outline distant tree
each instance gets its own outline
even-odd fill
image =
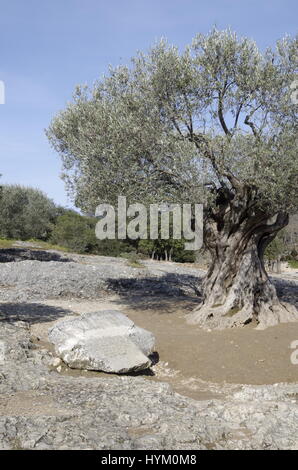
[[[276,260],[284,255],[286,251],[286,247],[283,242],[284,241],[280,238],[275,238],[268,246],[266,249],[265,253],[265,257],[269,260]]]
[[[90,90],[78,86],[72,103],[54,119],[48,131],[48,137],[63,159],[65,181],[78,206],[84,210],[93,210],[100,201],[116,203],[118,195],[126,195],[129,201],[154,202],[202,202],[205,208],[204,239],[213,259],[203,284],[203,301],[193,316],[193,321],[209,328],[242,325],[256,319],[261,328],[282,321],[297,320],[298,315],[293,306],[280,303],[275,290],[266,273],[263,260],[265,249],[280,230],[287,225],[290,212],[297,211],[298,190],[297,181],[298,168],[297,107],[291,97],[294,91],[290,88],[297,76],[298,56],[298,37],[283,39],[277,43],[276,49],[261,53],[253,40],[238,37],[232,32],[213,29],[208,35],[197,34],[191,46],[182,52],[162,41],[146,54],[141,53],[133,59],[131,67],[122,66],[112,70]]]
[[[294,214],[290,217],[289,225],[286,227],[284,240],[289,250],[290,251],[294,250],[298,250],[298,213]]]
[[[57,219],[51,235],[51,242],[65,247],[74,252],[84,253],[93,252],[97,244],[97,240],[95,236],[95,226],[96,220],[91,218],[82,216],[74,212],[69,211],[69,212],[58,217]]]
[[[179,262],[194,262],[196,256],[195,252],[185,250],[184,245],[184,240],[176,240],[169,238],[168,240],[164,240],[160,239],[154,240],[140,240],[138,246],[138,252],[146,254],[153,259],[157,259],[161,260]]]
[[[43,240],[47,240],[51,232],[57,214],[54,202],[45,195],[42,191],[33,188],[16,185],[3,185],[0,201],[0,236],[6,238],[11,238],[24,240],[32,238],[37,238]]]
[[[275,271],[280,274],[281,272],[281,259],[286,256],[287,252],[287,247],[285,243],[285,238],[286,234],[284,228],[272,241],[267,247],[264,255],[267,262],[268,269],[272,271],[276,270]]]
[[[138,244],[138,252],[146,255],[152,259],[155,259],[155,243],[154,245],[155,240],[145,239],[147,240],[140,240]]]
[[[72,251],[80,253],[89,253],[110,256],[118,256],[124,253],[134,250],[134,247],[128,243],[116,239],[114,240],[97,240],[95,233],[95,226],[97,222],[97,219],[93,217],[84,216],[77,213],[74,211],[68,210],[62,215],[58,216],[51,234],[51,242],[62,246]]]

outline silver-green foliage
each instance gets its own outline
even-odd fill
[[[198,34],[190,45],[182,52],[162,40],[147,53],[140,53],[133,58],[130,66],[121,66],[111,70],[91,88],[77,87],[73,101],[53,119],[47,133],[54,148],[61,154],[63,162],[63,176],[78,207],[91,211],[101,201],[115,202],[118,195],[126,195],[130,201],[163,201],[212,203],[216,188],[227,187],[235,191],[244,186],[251,187],[257,196],[257,204],[272,214],[282,210],[296,210],[298,197],[297,182],[298,167],[297,146],[297,107],[291,99],[291,85],[297,76],[298,58],[298,37],[292,38],[287,37],[277,43],[276,48],[261,53],[254,41],[237,37],[231,30],[221,31],[214,29],[207,35]]]

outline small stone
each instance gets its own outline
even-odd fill
[[[61,363],[61,359],[57,357],[53,358],[50,362],[50,365],[54,367],[58,367]]]

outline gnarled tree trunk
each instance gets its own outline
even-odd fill
[[[266,246],[271,242],[281,228],[288,224],[288,215],[280,213],[271,218],[263,211],[254,209],[254,202],[253,193],[250,189],[244,188],[240,198],[236,196],[227,190],[221,190],[217,200],[217,209],[208,214],[208,219],[205,224],[205,243],[212,255],[212,263],[203,282],[203,300],[199,307],[190,315],[189,322],[201,325],[206,328],[212,328],[219,329],[229,327],[244,325],[253,321],[257,324],[259,329],[274,325],[280,322],[298,321],[298,312],[293,305],[282,303],[278,299],[274,285],[270,281],[264,267],[263,257]]]

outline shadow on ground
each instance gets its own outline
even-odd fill
[[[119,300],[113,300],[113,303],[116,307],[118,303],[121,309],[124,307],[130,311],[152,312],[162,315],[171,314],[176,314],[178,310],[188,314],[198,305],[199,301],[198,296],[178,296],[180,297],[170,296],[172,297],[161,295],[147,296],[140,293],[134,295],[120,296]]]
[[[133,372],[131,372],[124,375],[133,376],[155,376],[155,372],[150,368],[139,371]],[[159,358],[159,353],[156,351],[155,351],[148,356],[151,361],[151,366],[152,366],[156,365],[159,361],[160,357]]]
[[[186,311],[191,311],[201,300],[200,288],[202,279],[196,276],[181,274],[167,273],[160,277],[131,278],[113,279],[108,279],[108,289],[118,294],[120,298],[114,301],[115,304],[126,305],[130,310],[155,311],[161,314],[166,314],[175,313],[179,307]]]
[[[47,262],[52,261],[68,262],[72,261],[72,260],[58,253],[41,250],[35,250],[19,248],[12,248],[8,249],[0,249],[0,263],[10,262],[14,262],[28,260],[34,260]]]
[[[203,278],[192,275],[170,273],[166,273],[160,277],[151,276],[140,278],[107,279],[108,289],[118,294],[121,298],[120,303],[125,303],[130,308],[148,310],[150,309],[159,310],[163,313],[171,313],[176,304],[183,303],[188,311],[188,304],[194,308],[202,299],[202,293],[201,286]],[[297,282],[285,279],[277,279],[271,278],[272,283],[275,285],[278,296],[281,301],[290,303],[298,308],[298,286]]]
[[[72,313],[70,310],[64,309],[59,307],[55,307],[36,303],[0,303],[0,321],[10,322],[21,321],[27,322],[31,324],[36,323],[55,321],[56,320]]]
[[[174,296],[182,296],[195,295],[199,297],[201,296],[200,287],[202,279],[199,277],[192,275],[170,273],[166,273],[162,276],[158,277],[154,276],[150,277],[150,276],[139,278],[132,278],[110,279],[107,280],[108,289],[124,296],[128,296],[134,293],[140,293],[146,296],[159,295],[163,295],[171,297]]]
[[[276,291],[278,296],[281,301],[287,302],[293,305],[298,309],[298,286],[297,282],[285,279],[277,279],[271,278],[271,282],[275,285]]]

